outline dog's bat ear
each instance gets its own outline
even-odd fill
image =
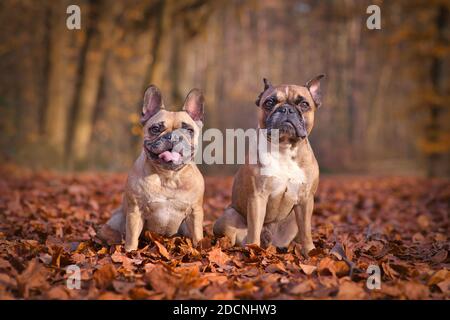
[[[264,78],[263,77],[264,87],[264,91],[265,91],[270,87],[272,87],[272,85],[268,79]]]
[[[150,85],[145,91],[144,96],[142,110],[141,124],[143,124],[154,115],[164,108],[161,91],[154,85]]]
[[[264,92],[271,87],[272,87],[272,85],[268,79],[264,78],[263,77],[264,86],[264,90],[260,93],[255,102],[256,105],[259,106],[261,101],[261,98]]]
[[[310,92],[315,104],[317,108],[321,107],[322,103],[322,98],[321,91],[320,80],[326,76],[323,74],[321,74],[317,76],[308,81],[305,85],[306,89],[307,87],[309,91]]]
[[[182,110],[186,111],[194,121],[202,121],[203,123],[204,115],[204,107],[205,103],[203,94],[202,93],[200,89],[194,88],[188,94],[185,100],[184,105]]]

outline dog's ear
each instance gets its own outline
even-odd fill
[[[262,92],[260,93],[255,102],[256,105],[259,106],[261,101],[262,96],[265,91],[271,87],[272,87],[272,85],[269,80],[268,80],[265,78],[263,78],[264,86],[264,88]]]
[[[143,124],[154,115],[164,108],[162,100],[162,96],[160,90],[154,85],[150,85],[146,90],[144,94],[143,104],[142,111],[141,124]]]
[[[186,111],[194,121],[202,121],[203,123],[204,113],[204,97],[202,93],[199,89],[193,88],[188,94],[185,100],[182,110]]]
[[[320,84],[320,80],[326,76],[323,74],[321,74],[317,76],[308,81],[305,85],[305,86],[309,91],[315,103],[317,108],[321,107],[322,103],[321,89]]]

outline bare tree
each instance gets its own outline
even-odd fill
[[[123,3],[119,1],[108,1],[104,0],[93,10],[98,10],[93,14],[99,16],[92,19],[97,21],[88,34],[87,42],[84,55],[84,59],[80,73],[80,83],[77,100],[75,107],[74,114],[72,134],[69,140],[69,165],[73,164],[77,165],[85,162],[92,133],[93,119],[95,109],[99,93],[101,80],[108,52],[116,40],[114,31],[115,27],[114,23],[122,7]]]

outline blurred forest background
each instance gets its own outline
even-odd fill
[[[57,1],[1,0],[0,8],[0,161],[37,168],[107,170],[126,170],[139,153],[141,129],[138,121],[144,87],[153,82],[162,89],[166,107],[179,106],[190,88],[199,87],[204,91],[207,103],[205,128],[248,128],[256,126],[256,108],[254,100],[263,87],[262,78],[267,76],[274,84],[285,83],[304,84],[308,79],[320,73],[328,74],[324,84],[324,106],[317,112],[315,128],[310,139],[324,173],[386,173],[449,176],[450,123],[449,44],[449,2],[442,0],[421,1],[417,0],[380,1],[372,0],[292,0],[282,1],[142,0],[114,1],[63,0]],[[367,30],[367,6],[375,3],[381,7],[381,30]],[[81,7],[81,30],[68,30],[66,9],[72,3]],[[216,165],[201,168],[206,174],[233,173],[235,166]]]

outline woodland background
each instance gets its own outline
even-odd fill
[[[139,152],[141,130],[138,121],[143,90],[150,83],[157,84],[162,90],[167,106],[180,105],[189,88],[200,87],[206,95],[206,128],[248,128],[256,125],[254,100],[262,88],[262,78],[266,77],[276,84],[280,82],[302,84],[319,73],[326,73],[324,107],[318,112],[311,140],[323,173],[386,173],[449,176],[450,121],[449,110],[449,3],[443,0],[421,1],[416,0],[376,1],[331,0],[327,1],[298,0],[278,1],[143,0],[55,1],[5,0],[0,2],[0,153],[2,162],[10,162],[34,168],[124,170],[130,166]],[[81,30],[67,30],[66,25],[66,7],[74,3],[82,7]],[[374,3],[381,7],[382,30],[366,29],[366,7]],[[206,174],[232,173],[236,167],[220,165],[201,168]]]

